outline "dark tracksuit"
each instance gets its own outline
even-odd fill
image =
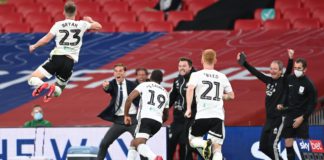
[[[186,110],[186,94],[187,84],[189,80],[191,73],[195,71],[194,70],[193,68],[187,75],[183,76],[179,75],[175,80],[173,84],[172,90],[170,94],[170,107],[174,105],[174,109],[173,114],[174,119],[170,127],[169,137],[168,150],[168,160],[172,160],[176,149],[177,144],[180,144],[180,160],[192,160],[192,150],[190,146],[189,147],[188,137],[189,129],[192,124],[193,123],[196,112],[196,103],[195,99],[193,99],[192,108],[192,115],[189,119],[184,117],[184,114]]]
[[[247,69],[261,81],[266,84],[266,95],[265,99],[266,115],[266,121],[261,133],[259,150],[261,151],[269,157],[274,160],[282,159],[279,154],[277,147],[277,143],[279,142],[283,126],[282,121],[282,116],[281,111],[277,110],[277,106],[280,102],[284,92],[284,88],[288,75],[292,72],[293,60],[289,58],[287,69],[283,76],[278,79],[273,79],[272,77],[264,75],[264,74],[257,70],[246,62],[244,62],[244,67]]]
[[[315,87],[311,81],[308,77],[304,76],[298,78],[294,75],[288,76],[288,83],[285,90],[287,92],[283,98],[284,105],[287,109],[286,110],[286,117],[284,125],[283,136],[285,138],[301,138],[305,139],[309,138],[309,133],[308,118],[313,111],[316,105],[317,97],[317,93]],[[304,120],[298,128],[293,128],[294,119],[303,115]],[[287,148],[287,154],[288,160],[295,160],[295,154],[292,147]]]

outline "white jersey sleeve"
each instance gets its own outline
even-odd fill
[[[154,82],[144,82],[137,86],[135,89],[136,90],[140,93],[141,97],[139,113],[138,112],[139,119],[142,118],[149,118],[157,121],[161,123],[162,123],[162,119],[163,113],[164,108],[168,108],[169,103],[169,99],[168,92],[160,85]]]

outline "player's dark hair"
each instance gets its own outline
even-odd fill
[[[163,74],[161,70],[155,70],[151,73],[150,80],[155,82],[159,84],[162,82],[163,78]]]
[[[135,76],[136,75],[137,75],[139,71],[144,71],[147,76],[149,74],[147,69],[143,67],[138,67],[140,68],[136,68]]]
[[[302,63],[302,65],[304,69],[307,68],[307,61],[303,58],[297,58],[295,62],[296,63]]]
[[[181,57],[179,58],[179,62],[182,61],[186,61],[191,68],[192,66],[192,60],[186,57]]]
[[[114,69],[117,67],[123,67],[124,71],[128,70],[127,69],[127,67],[122,63],[118,63],[114,65]]]
[[[75,15],[76,11],[76,6],[74,2],[70,0],[69,0],[65,3],[64,7],[64,11],[66,15],[66,16],[71,17],[73,17]]]

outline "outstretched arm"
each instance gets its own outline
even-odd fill
[[[83,16],[83,20],[84,20],[90,23],[91,25],[90,29],[94,30],[98,30],[102,28],[101,24],[99,22],[95,21],[90,17],[89,16],[85,16],[84,18]]]
[[[39,47],[40,47],[46,44],[51,41],[54,37],[54,35],[50,33],[47,33],[47,34],[34,44],[29,46],[29,52],[31,53],[36,49]]]
[[[195,87],[194,85],[189,85],[187,89],[186,95],[187,105],[187,109],[185,113],[185,116],[188,118],[192,117],[191,116],[191,109],[193,98],[194,91]]]

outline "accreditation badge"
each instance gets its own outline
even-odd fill
[[[299,94],[303,94],[305,89],[303,86],[300,86],[299,89]]]

